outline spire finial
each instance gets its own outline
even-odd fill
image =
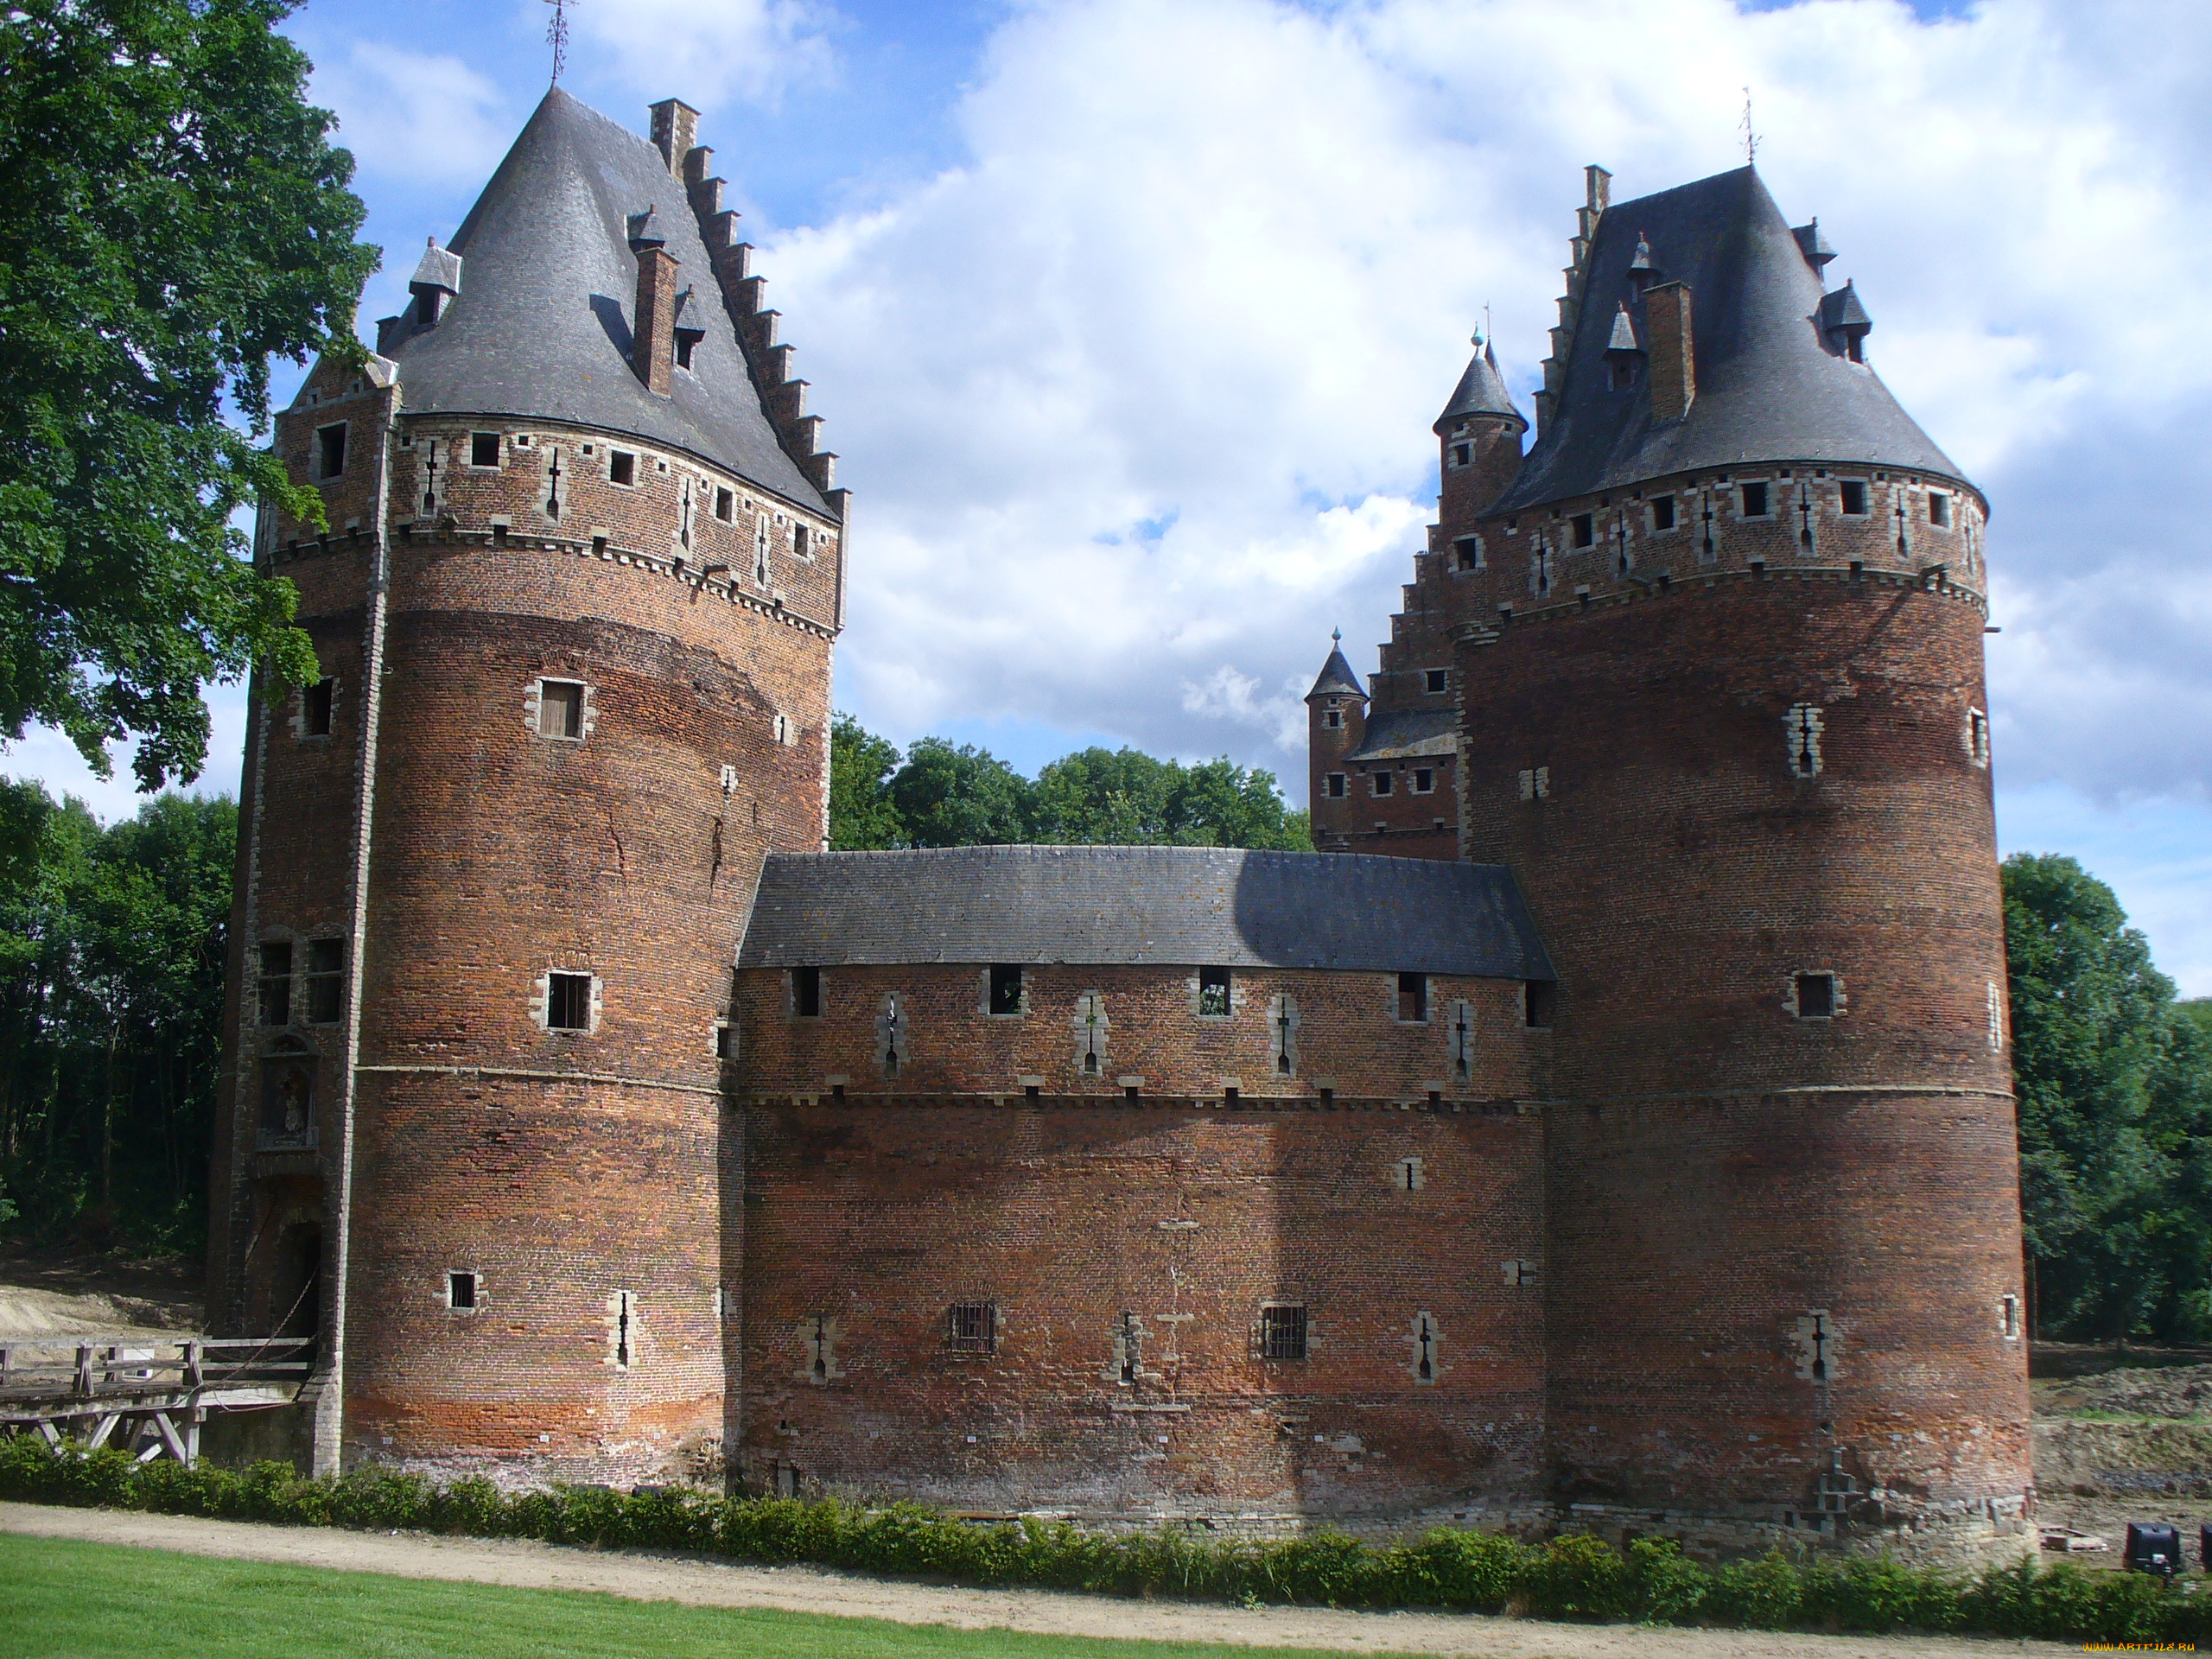
[[[553,10],[553,16],[547,30],[546,38],[552,49],[551,84],[556,86],[564,69],[569,32],[566,18],[566,8],[579,0],[544,0]]]
[[[1332,645],[1340,645],[1342,636],[1340,628],[1332,628]]]
[[[1753,127],[1753,110],[1751,89],[1747,86],[1742,88],[1744,94],[1744,108],[1739,130],[1743,135],[1747,165],[1755,166],[1758,137]]]

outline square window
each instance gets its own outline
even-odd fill
[[[317,479],[324,480],[334,480],[341,476],[346,469],[347,426],[341,423],[316,429]]]
[[[335,683],[334,678],[325,677],[302,690],[302,735],[313,737],[324,737],[331,734]]]
[[[1760,518],[1768,516],[1770,512],[1769,495],[1769,485],[1764,481],[1744,482],[1740,486],[1742,508],[1742,516],[1748,518]]]
[[[822,1011],[822,974],[819,967],[798,967],[790,969],[793,1013],[797,1018],[818,1018]]]
[[[715,515],[717,519],[726,523],[733,521],[734,512],[734,492],[728,488],[717,487],[715,495]]]
[[[259,951],[259,987],[260,1021],[264,1026],[282,1027],[290,1023],[290,977],[292,970],[292,945],[288,940],[263,943]]]
[[[538,730],[541,736],[559,739],[580,740],[582,734],[583,684],[574,682],[547,680],[541,683]]]
[[[636,475],[636,456],[633,453],[613,450],[609,452],[609,476],[611,483],[626,487],[634,486]]]
[[[1347,781],[1345,774],[1337,773],[1325,774],[1325,794],[1328,798],[1344,798],[1347,792]]]
[[[1530,1029],[1549,1029],[1554,1022],[1556,997],[1556,985],[1550,982],[1529,981],[1524,982],[1524,1026]]]
[[[989,968],[988,1001],[989,1012],[995,1015],[1014,1015],[1022,1013],[1023,969],[1018,964],[994,964]]]
[[[1426,794],[1433,792],[1434,786],[1434,771],[1430,768],[1414,768],[1412,774],[1412,790],[1414,794]]]
[[[1432,668],[1425,671],[1425,689],[1428,694],[1442,694],[1448,690],[1448,670],[1442,668]]]
[[[1302,1305],[1270,1305],[1261,1308],[1259,1334],[1261,1357],[1266,1360],[1305,1360],[1307,1357],[1307,1330],[1306,1308]]]
[[[1671,494],[1656,497],[1650,503],[1651,522],[1654,531],[1671,531],[1676,525],[1676,500]]]
[[[1451,465],[1455,468],[1464,467],[1471,463],[1471,446],[1466,443],[1455,443],[1451,448]]]
[[[1463,571],[1478,570],[1484,568],[1483,545],[1479,537],[1470,536],[1455,538],[1453,545],[1457,569]]]
[[[470,465],[476,467],[496,468],[500,465],[500,435],[493,432],[473,432],[471,435]]]
[[[1323,725],[1325,729],[1341,729],[1343,722],[1341,709],[1334,708],[1325,709],[1323,715]]]
[[[591,975],[556,971],[548,974],[547,1025],[550,1029],[583,1032],[590,1028],[593,980]]]
[[[1594,545],[1594,514],[1586,512],[1573,516],[1569,522],[1573,548],[1579,550],[1590,548]]]
[[[1405,1023],[1425,1023],[1428,1016],[1428,979],[1426,974],[1402,972],[1397,976],[1397,1019]]]
[[[1951,498],[1948,493],[1930,490],[1928,496],[1929,519],[1931,524],[1939,527],[1948,527],[1952,524]]]
[[[340,1014],[345,947],[343,939],[318,939],[308,943],[306,983],[308,1023],[335,1024]]]
[[[953,1303],[948,1310],[946,1330],[947,1347],[957,1351],[991,1352],[995,1349],[996,1333],[995,1305],[987,1301]]]
[[[1388,797],[1394,792],[1394,777],[1389,772],[1379,772],[1370,776],[1371,792],[1376,798]]]
[[[474,1272],[455,1271],[448,1273],[448,1305],[456,1311],[473,1311],[477,1306],[478,1277]]]
[[[1230,1014],[1232,1005],[1230,970],[1225,968],[1203,968],[1199,974],[1198,1013],[1203,1017],[1226,1018]]]
[[[1840,507],[1842,513],[1847,516],[1866,516],[1870,512],[1868,486],[1865,480],[1840,480]]]
[[[1796,1013],[1800,1019],[1832,1018],[1836,1012],[1836,981],[1834,973],[1812,972],[1796,975]]]

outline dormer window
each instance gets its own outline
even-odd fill
[[[703,338],[703,330],[678,328],[674,331],[674,350],[676,366],[688,371],[694,368],[694,350]]]

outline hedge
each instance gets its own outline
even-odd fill
[[[701,1490],[569,1486],[506,1495],[481,1478],[437,1485],[420,1476],[366,1467],[334,1479],[302,1479],[287,1465],[264,1461],[243,1470],[135,1460],[113,1448],[92,1452],[21,1434],[0,1442],[0,1498],[288,1524],[532,1539],[558,1544],[669,1549],[983,1585],[1049,1587],[1117,1595],[1368,1607],[1421,1607],[1574,1620],[1866,1633],[1949,1632],[2076,1641],[2183,1643],[2212,1642],[2212,1599],[2190,1582],[2026,1561],[1968,1577],[1878,1558],[1801,1559],[1781,1554],[1711,1568],[1684,1557],[1674,1543],[1641,1539],[1624,1551],[1583,1534],[1533,1545],[1496,1533],[1437,1529],[1416,1541],[1379,1547],[1328,1532],[1274,1541],[1217,1541],[1179,1526],[1137,1535],[1101,1534],[1033,1519],[984,1524],[906,1504],[873,1510],[837,1502],[723,1497]]]

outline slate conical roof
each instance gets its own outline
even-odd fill
[[[1477,415],[1498,415],[1510,417],[1524,429],[1528,423],[1513,404],[1489,346],[1479,343],[1444,411],[1432,428],[1440,436],[1468,416]]]
[[[1339,635],[1332,637],[1332,650],[1307,697],[1335,695],[1347,695],[1364,699],[1366,695],[1342,651]]]
[[[610,429],[697,456],[817,512],[829,511],[820,492],[782,447],[756,393],[732,317],[715,293],[710,258],[683,188],[654,145],[555,87],[546,94],[448,245],[465,264],[466,281],[432,327],[419,327],[418,308],[411,305],[385,353],[397,360],[404,410],[569,421]],[[632,219],[656,207],[653,226],[689,279],[713,298],[686,311],[685,326],[703,330],[689,373],[677,372],[671,397],[656,397],[638,380],[628,361],[637,268],[631,245]]]
[[[1823,279],[1753,169],[1747,167],[1610,208],[1600,220],[1587,257],[1586,287],[1554,411],[1513,483],[1491,512],[1514,512],[1639,482],[1662,474],[1766,461],[1856,463],[1929,473],[1966,482],[1955,464],[1927,437],[1868,365],[1854,363],[1821,329]],[[1640,232],[1662,276],[1692,289],[1696,397],[1684,418],[1655,422],[1646,386],[1613,389],[1605,358],[1616,307],[1624,304],[1645,340],[1643,298],[1630,270]]]

